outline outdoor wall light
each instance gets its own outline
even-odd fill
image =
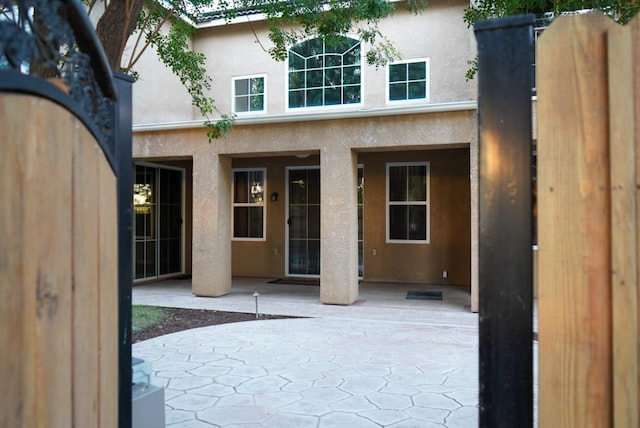
[[[275,202],[275,201],[279,200],[278,199],[279,194],[277,192],[273,192],[271,195],[271,200]]]

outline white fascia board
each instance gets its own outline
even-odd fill
[[[431,104],[424,106],[387,107],[376,109],[345,111],[301,113],[289,113],[285,115],[277,115],[236,118],[236,126],[285,123],[312,121],[344,119],[350,119],[418,114],[469,111],[477,110],[477,101],[463,101],[457,102]],[[137,124],[132,126],[132,132],[150,132],[174,130],[203,128],[204,119],[187,121],[144,124]]]

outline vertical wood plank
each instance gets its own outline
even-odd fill
[[[25,315],[25,302],[26,295],[23,291],[23,266],[25,262],[22,243],[22,234],[25,227],[22,199],[25,185],[23,144],[17,144],[16,141],[24,141],[24,126],[17,120],[16,115],[26,115],[24,103],[18,105],[15,98],[3,94],[0,98],[0,127],[3,131],[0,135],[0,318],[0,349],[10,352],[15,355],[26,355],[27,348],[24,319]],[[27,415],[32,410],[31,405],[26,399],[25,393],[28,386],[25,382],[26,358],[9,358],[6,354],[0,361],[0,398],[0,427],[27,426]]]
[[[99,426],[107,428],[117,426],[118,416],[118,293],[117,208],[116,179],[106,159],[102,157],[98,163],[98,193],[99,197],[98,222],[99,234],[98,238],[99,264],[98,286],[99,290],[99,344],[100,348],[99,365],[100,388],[99,393]]]
[[[636,338],[636,357],[639,366],[636,379],[637,383],[636,397],[640,403],[640,43],[637,41],[640,36],[640,19],[637,15],[632,24],[632,38],[634,42],[633,50],[634,62],[634,111],[635,115],[634,119],[635,129],[635,179],[636,221],[636,299],[636,314],[637,318],[636,331],[638,335]],[[635,427],[640,427],[640,410],[637,410],[638,414]]]
[[[21,407],[13,415],[21,414],[21,424],[9,426],[40,426],[63,427],[71,425],[71,319],[70,315],[71,279],[70,201],[71,197],[70,165],[71,155],[68,127],[70,116],[67,112],[51,102],[21,95],[2,95],[6,108],[3,120],[20,126],[8,125],[13,131],[5,145],[11,144],[17,157],[9,157],[5,162],[17,161],[14,166],[7,166],[9,171],[14,171],[17,187],[7,189],[16,208],[9,215],[18,215],[20,219],[4,220],[14,222],[16,229],[8,232],[15,238],[8,238],[9,245],[20,245],[21,256],[11,260],[10,272],[19,272],[16,282],[10,283],[9,292],[21,294],[16,309],[22,311],[20,338],[16,338],[17,351],[11,342],[6,349],[11,350],[12,357],[21,367],[10,378],[19,383],[16,389],[7,393],[13,403],[19,402]],[[29,126],[25,126],[24,117],[30,117]],[[10,254],[15,254],[15,246]]]
[[[98,332],[99,322],[98,276],[99,272],[98,267],[99,260],[98,241],[100,231],[98,221],[99,212],[98,161],[102,154],[96,146],[93,138],[80,123],[75,123],[73,171],[73,257],[74,287],[73,322],[73,388],[74,392],[73,415],[75,426],[82,427],[98,427],[98,388],[99,382],[98,371],[99,352]]]
[[[640,68],[638,18],[630,26],[612,28],[608,34],[609,83],[611,179],[612,287],[613,407],[614,427],[637,427],[640,420],[638,408],[640,399],[638,395],[638,272],[636,193],[636,146],[638,138],[635,134],[635,112],[639,88],[634,85],[634,69]]]
[[[608,127],[608,104],[605,30],[614,24],[599,12],[585,15],[557,18],[539,40],[538,59],[538,179],[539,297],[539,425],[543,427],[608,427],[612,419],[611,392],[611,283]]]
[[[41,99],[34,103],[30,131],[36,136],[28,155],[27,187],[25,196],[25,241],[27,245],[28,268],[34,276],[30,279],[35,283],[36,324],[38,341],[36,350],[37,394],[39,424],[55,427],[69,427],[72,421],[71,410],[72,395],[71,386],[72,366],[71,344],[72,264],[71,216],[72,187],[71,170],[73,127],[73,118],[71,114],[49,101]]]

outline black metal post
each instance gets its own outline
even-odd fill
[[[118,289],[119,311],[118,331],[119,349],[119,410],[118,423],[120,428],[129,428],[132,424],[132,364],[131,341],[131,297],[132,277],[132,193],[133,189],[132,180],[132,89],[133,79],[121,73],[115,72],[114,79],[117,95],[115,138],[117,173],[118,227]]]
[[[532,213],[531,149],[532,144],[531,71],[534,15],[523,15],[476,23],[475,30],[478,45],[479,187],[479,251],[480,427],[531,427],[533,423],[533,354]]]

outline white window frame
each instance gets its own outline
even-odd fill
[[[365,85],[365,67],[362,42],[356,37],[346,34],[343,37],[358,41],[360,46],[360,102],[357,103],[321,105],[317,106],[290,107],[289,98],[290,89],[289,88],[289,75],[291,71],[289,68],[289,51],[291,48],[287,51],[287,55],[285,71],[285,93],[284,93],[286,109],[286,113],[307,113],[311,111],[346,110],[357,108],[361,108],[364,104],[365,100],[365,93],[364,89]],[[317,37],[311,37],[298,42],[301,43],[306,42]]]
[[[418,58],[414,59],[410,59],[391,62],[387,64],[385,77],[386,81],[386,100],[387,104],[421,104],[430,102],[430,62],[429,58]],[[424,61],[425,65],[425,98],[394,100],[390,100],[390,67],[393,65],[419,63]]]
[[[392,162],[386,164],[386,199],[385,203],[386,207],[386,243],[403,244],[430,244],[430,162],[426,161],[421,162]],[[426,190],[425,194],[426,196],[426,201],[390,201],[390,176],[389,171],[391,167],[396,167],[399,166],[426,166],[426,178],[425,182]],[[426,207],[426,236],[424,240],[416,240],[390,239],[390,206],[393,205],[406,205],[404,206],[423,205]]]
[[[249,75],[237,76],[232,78],[231,93],[232,106],[232,110],[235,114],[240,116],[262,114],[267,114],[267,74],[255,74],[253,75]],[[264,83],[263,84],[264,89],[263,96],[263,109],[261,110],[237,111],[236,98],[236,81],[243,80],[254,79],[258,78],[262,78]],[[249,98],[251,97],[251,94],[248,94]],[[250,99],[249,101],[249,107],[250,105]]]
[[[236,168],[232,169],[231,186],[231,236],[233,241],[266,241],[267,209],[267,169],[263,167],[259,168]],[[263,201],[260,203],[237,203],[233,200],[235,192],[234,185],[235,187],[235,172],[254,172],[259,171],[263,173]],[[235,207],[262,207],[263,211],[263,219],[262,237],[237,237],[234,235]]]

